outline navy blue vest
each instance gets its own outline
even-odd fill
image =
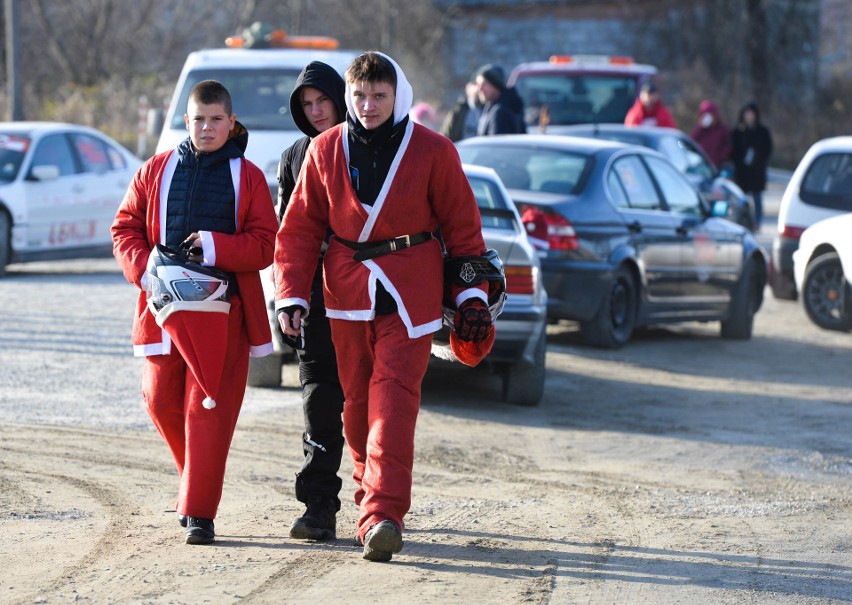
[[[234,142],[229,140],[223,147],[212,153],[194,153],[187,138],[177,149],[179,159],[169,188],[166,222],[166,245],[176,250],[191,232],[204,230],[232,234],[236,232],[236,217],[235,213],[236,199],[229,159],[241,157],[242,153]]]

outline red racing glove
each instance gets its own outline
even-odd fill
[[[467,342],[472,342],[477,343],[486,339],[492,327],[492,319],[490,311],[483,301],[477,298],[472,298],[463,302],[455,313],[454,324],[455,331],[460,340]]]

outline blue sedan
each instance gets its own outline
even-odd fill
[[[493,168],[502,179],[521,215],[530,239],[538,249],[548,300],[548,318],[578,320],[587,343],[603,347],[618,347],[626,343],[637,326],[686,321],[720,321],[722,337],[747,340],[752,334],[754,315],[761,306],[767,273],[767,255],[748,230],[726,219],[728,205],[723,200],[710,205],[691,182],[662,155],[648,148],[594,139],[549,135],[509,135],[464,139],[457,144],[463,162]]]

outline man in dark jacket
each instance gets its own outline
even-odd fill
[[[750,195],[754,204],[755,217],[754,230],[759,230],[763,215],[762,196],[766,187],[768,162],[773,148],[772,137],[767,127],[761,122],[758,106],[753,102],[749,102],[740,111],[737,124],[731,135],[731,159],[734,165],[734,179],[744,192]]]
[[[486,64],[477,70],[475,79],[478,97],[483,106],[477,130],[479,136],[488,135],[525,133],[526,129],[523,117],[523,101],[513,87],[507,89],[505,74],[500,65]]]
[[[334,346],[324,304],[322,262],[321,256],[312,285],[311,312],[303,321],[304,336],[298,347],[300,381],[303,388],[303,405],[305,428],[303,435],[304,463],[296,478],[295,492],[298,500],[306,504],[306,512],[294,521],[289,531],[290,538],[324,540],[336,538],[336,513],[340,508],[339,492],[343,483],[338,476],[344,442],[342,431],[343,394],[339,379]],[[295,123],[306,136],[298,140],[282,154],[279,169],[278,217],[282,217],[294,188],[309,144],[314,137],[343,121],[346,114],[343,79],[333,67],[314,60],[301,72],[290,98],[290,110]]]

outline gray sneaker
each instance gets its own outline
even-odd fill
[[[315,540],[319,541],[336,539],[336,518],[337,506],[333,500],[316,500],[307,503],[305,513],[294,520],[290,528],[289,535],[293,539]]]
[[[364,543],[363,558],[370,561],[381,562],[386,562],[391,560],[393,554],[400,552],[403,546],[403,542],[401,532],[395,523],[389,520],[385,520],[372,526],[365,536]]]

